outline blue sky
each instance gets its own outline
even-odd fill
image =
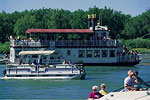
[[[0,0],[0,13],[3,10],[8,13],[11,13],[15,11],[19,11],[20,12],[25,10],[26,8],[27,10],[34,9],[39,9],[44,7],[45,8],[61,8],[67,10],[74,11],[80,9],[87,10],[95,5],[100,8],[104,8],[104,6],[109,7],[117,11],[121,11],[125,14],[131,14],[129,15],[135,16],[141,14],[147,10],[148,9],[150,9],[150,0]]]

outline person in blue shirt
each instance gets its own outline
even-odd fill
[[[133,72],[134,71],[130,70],[128,72],[128,77],[126,77],[124,81],[124,85],[125,89],[123,90],[124,92],[131,91],[136,91],[135,87],[134,89],[135,82],[136,84],[136,79],[131,76],[133,76]]]

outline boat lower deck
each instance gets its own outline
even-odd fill
[[[8,79],[71,79],[75,78],[84,79],[86,74],[84,70],[80,68],[78,68],[72,65],[68,65],[64,64],[66,65],[59,65],[47,67],[41,66],[43,67],[36,65],[30,65],[32,66],[26,65],[8,65],[5,71],[3,72],[5,77],[3,78]],[[53,68],[50,68],[51,67]]]
[[[31,74],[29,75],[5,75],[4,79],[80,79],[85,78],[85,75],[83,74],[62,74],[64,75],[60,74],[40,74],[42,75],[36,74]]]

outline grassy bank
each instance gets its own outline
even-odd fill
[[[139,54],[150,54],[150,49],[144,48],[134,48],[130,50],[137,50]]]
[[[150,65],[150,63],[140,63],[137,65]]]
[[[124,40],[122,38],[121,43],[122,46],[127,45],[125,46],[129,49],[127,50],[136,50],[141,54],[150,54],[150,46],[149,42],[150,44],[150,39],[146,38],[148,39],[139,38],[134,39]]]
[[[134,49],[132,48],[137,48],[137,49],[139,52],[144,51],[148,51],[148,48],[150,51],[150,46],[149,42],[150,44],[150,39],[146,38],[148,39],[139,38],[134,39],[124,40],[122,38],[121,43],[122,46],[126,45],[129,50]],[[141,50],[141,48],[142,48],[142,49]],[[145,48],[146,48],[146,49],[145,50]]]

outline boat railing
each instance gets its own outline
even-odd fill
[[[8,62],[6,65],[6,69],[15,69],[19,67],[20,68],[35,67],[36,67],[36,65],[28,64],[22,64],[14,63],[10,62],[12,63]]]
[[[10,46],[17,47],[19,46],[24,47],[39,47],[50,46],[54,46],[54,41],[44,40],[10,40]]]
[[[63,62],[65,60],[63,59],[52,59],[46,60],[48,59],[43,59],[42,62],[44,64],[59,64]]]
[[[57,68],[75,68],[75,65],[71,64],[67,64],[57,63],[58,62],[54,63],[46,63],[48,62],[44,63],[44,61],[42,65],[38,64],[34,65],[36,64],[23,64],[13,63],[11,62],[10,64],[10,62],[6,64],[6,69],[11,69],[24,68],[37,67],[35,66],[43,67],[47,67],[51,68],[54,67],[55,69],[57,64]]]
[[[70,46],[77,47],[81,47],[92,46],[96,47],[94,46],[117,46],[118,42],[115,40],[54,40],[56,41],[48,40],[10,40],[10,46],[17,47],[19,46],[24,47],[41,47],[46,46],[50,47],[48,46],[55,47],[72,47]]]
[[[116,46],[117,45],[116,40],[105,40],[107,41],[101,40],[58,40],[55,45],[56,46],[69,47],[73,46],[71,47],[79,47],[94,46]]]
[[[118,56],[118,60],[117,58],[118,62],[135,62],[139,61],[139,55],[135,55],[129,54],[131,55]]]

